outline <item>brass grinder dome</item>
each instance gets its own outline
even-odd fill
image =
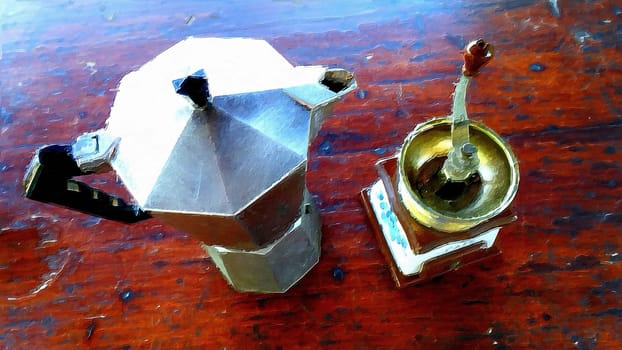
[[[425,226],[444,232],[457,232],[469,229],[494,217],[502,212],[510,205],[518,190],[519,176],[518,161],[510,148],[497,133],[480,122],[469,120],[470,141],[477,149],[479,164],[477,171],[473,176],[478,177],[478,181],[475,185],[450,188],[445,194],[439,192],[428,194],[421,187],[421,182],[439,169],[452,147],[451,129],[453,121],[449,118],[431,119],[417,126],[406,138],[399,155],[398,166],[399,170],[398,189],[400,199],[412,217]]]

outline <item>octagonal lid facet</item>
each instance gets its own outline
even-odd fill
[[[122,79],[106,128],[106,132],[121,139],[111,164],[136,202],[145,210],[202,213],[229,215],[237,212],[276,183],[306,159],[309,131],[309,109],[292,99],[284,90],[309,85],[317,86],[327,69],[318,66],[294,67],[265,41],[250,39],[189,38],[175,45]],[[204,109],[197,109],[183,96],[176,93],[173,81],[189,76],[202,69],[207,77],[212,105]]]

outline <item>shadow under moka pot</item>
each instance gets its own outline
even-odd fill
[[[355,89],[356,83],[351,73],[344,70],[313,66],[294,67],[265,41],[251,39],[189,38],[175,45],[121,80],[110,116],[104,129],[82,135],[72,144],[47,146],[38,150],[29,166],[24,182],[25,195],[31,199],[59,204],[76,210],[114,220],[130,223],[154,217],[191,234],[203,242],[204,247],[229,283],[238,291],[284,292],[298,281],[317,263],[320,253],[321,224],[317,210],[306,190],[305,177],[308,144],[317,134],[322,123],[341,96]],[[104,193],[73,178],[77,176],[112,171],[121,179],[136,204],[128,204],[120,198]]]
[[[362,191],[363,200],[384,254],[389,262],[394,281],[400,287],[420,282],[499,253],[495,243],[500,228],[517,219],[509,207],[518,190],[519,178],[518,162],[510,147],[499,135],[482,123],[468,119],[465,100],[468,83],[493,56],[493,47],[481,39],[470,43],[465,47],[463,71],[454,93],[452,115],[445,117],[432,119],[418,125],[406,138],[398,154],[378,161],[376,165],[380,179]]]

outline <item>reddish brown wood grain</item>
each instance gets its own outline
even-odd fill
[[[10,349],[69,348],[136,349],[227,348],[290,349],[294,348],[401,349],[511,348],[614,349],[622,346],[622,254],[622,157],[622,6],[614,1],[588,2],[558,1],[559,17],[548,1],[395,2],[384,4],[293,2],[222,2],[150,3],[90,0],[78,2],[11,2],[1,11],[0,106],[0,346]],[[34,150],[43,144],[69,142],[81,133],[103,127],[120,78],[187,35],[204,36],[245,36],[266,38],[295,65],[324,64],[354,70],[360,89],[343,100],[309,148],[308,186],[320,208],[323,221],[322,257],[319,264],[296,286],[283,295],[240,294],[231,290],[194,238],[154,220],[126,226],[21,198],[21,178]],[[375,179],[374,161],[392,154],[417,122],[450,113],[450,95],[462,64],[459,52],[467,41],[481,36],[495,45],[497,55],[469,88],[469,115],[488,124],[508,140],[520,160],[521,184],[514,207],[520,219],[501,232],[502,257],[449,274],[426,285],[396,290],[359,200],[359,191]],[[101,188],[128,196],[112,175],[92,180]]]

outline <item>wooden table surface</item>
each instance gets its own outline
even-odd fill
[[[0,21],[0,345],[7,349],[95,348],[100,349],[291,349],[295,348],[364,349],[442,349],[475,348],[620,349],[622,343],[622,3],[613,1],[339,1],[185,1],[25,1],[1,0]],[[360,88],[341,102],[309,148],[308,186],[320,208],[323,225],[322,255],[319,264],[291,290],[281,295],[240,294],[230,289],[196,239],[152,219],[129,227],[22,198],[21,179],[34,150],[45,144],[70,142],[81,133],[104,127],[119,79],[176,42],[188,36],[240,36],[266,39],[295,65],[321,64],[354,70]],[[450,113],[450,96],[461,65],[459,51],[469,39],[482,37],[495,44],[497,56],[469,88],[469,115],[495,129],[511,144],[520,161],[521,184],[514,206],[519,220],[503,230],[499,240],[502,257],[460,270],[424,285],[396,290],[359,200],[359,191],[375,179],[374,161],[393,153],[418,122]],[[128,196],[112,175],[98,178],[98,186]]]

